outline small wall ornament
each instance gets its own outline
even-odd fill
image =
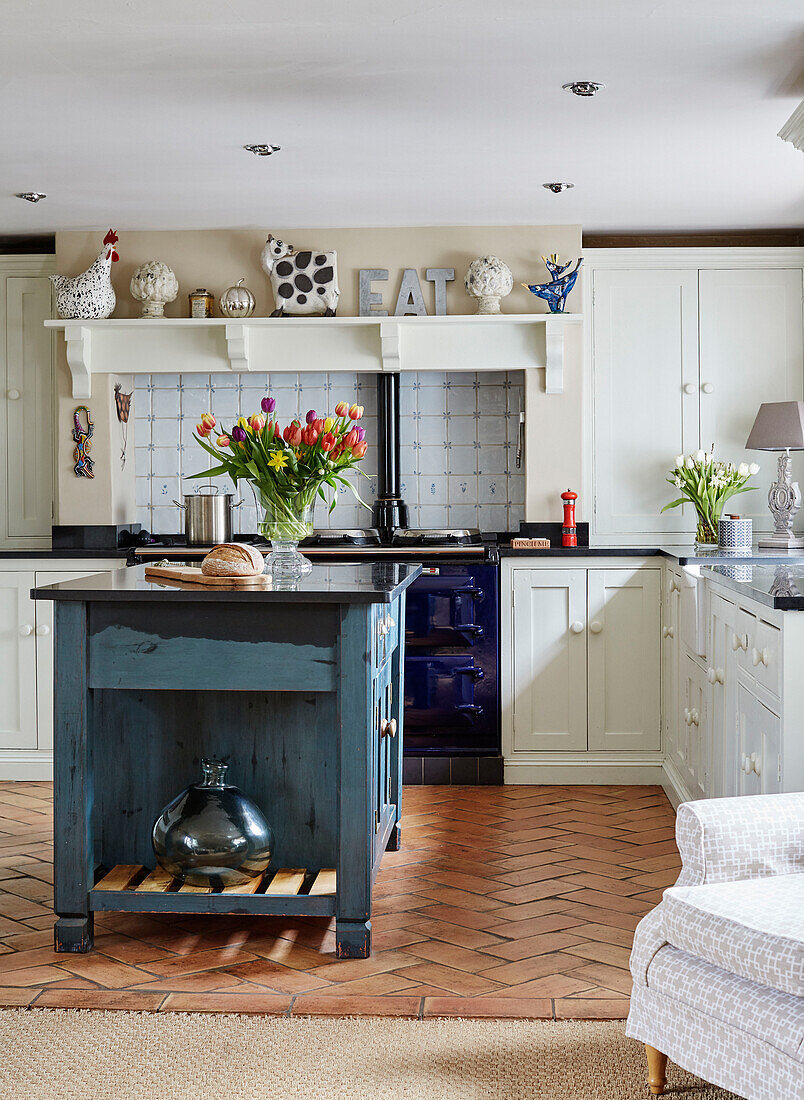
[[[251,291],[243,285],[245,279],[240,279],[237,284],[228,288],[220,297],[219,306],[222,315],[230,319],[241,319],[249,317],[253,314],[256,304],[255,298]]]
[[[75,464],[74,469],[76,477],[94,478],[93,468],[95,462],[88,456],[91,449],[91,440],[94,430],[94,426],[88,406],[78,406],[74,412],[74,426],[72,437],[76,444],[74,451]],[[86,415],[86,429],[81,422],[81,412]]]
[[[464,282],[467,294],[477,300],[476,314],[485,315],[499,314],[501,298],[508,295],[513,287],[513,276],[507,264],[497,256],[488,255],[476,259],[471,263],[467,271]]]
[[[269,235],[261,253],[261,265],[271,281],[276,307],[271,317],[288,316],[335,315],[340,294],[337,278],[337,255],[336,251],[320,252],[309,250],[297,250],[290,244]]]
[[[146,318],[160,318],[164,316],[164,306],[177,298],[179,287],[178,281],[173,271],[165,264],[156,259],[145,263],[136,270],[130,282],[130,291],[134,299],[142,303],[141,317]]]
[[[83,273],[74,277],[53,274],[49,277],[56,290],[56,306],[59,317],[63,319],[104,319],[110,316],[116,306],[116,297],[110,274],[111,264],[119,259],[116,244],[119,238],[111,228],[103,240],[103,247],[94,263]]]
[[[127,439],[130,410],[133,393],[126,394],[122,392],[122,385],[118,383],[114,385],[115,402],[117,417],[121,430],[121,470],[125,468],[127,453]]]
[[[582,258],[577,259],[574,270],[569,271],[572,261],[562,265],[558,254],[552,254],[548,257],[542,256],[542,260],[551,276],[551,281],[540,285],[520,284],[537,297],[543,298],[547,302],[550,313],[561,313],[565,311],[567,297],[574,287],[582,262]]]
[[[382,293],[375,291],[372,286],[373,282],[388,281],[389,269],[360,269],[358,286],[359,296],[359,316],[388,316],[388,311],[374,306],[382,307],[383,303]],[[403,272],[393,316],[416,315],[427,315],[419,277],[416,269],[406,268]],[[427,268],[425,272],[425,280],[434,284],[435,315],[446,315],[446,283],[454,280],[454,268]]]

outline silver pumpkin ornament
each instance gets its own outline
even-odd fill
[[[249,317],[253,314],[256,304],[255,298],[251,291],[243,285],[245,279],[240,279],[237,284],[228,288],[221,296],[219,306],[221,314],[229,319],[241,319]]]

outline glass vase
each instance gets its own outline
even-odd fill
[[[271,543],[272,550],[266,559],[265,571],[278,580],[298,578],[311,572],[313,563],[298,551],[298,543],[313,534],[316,492],[302,492],[286,498],[270,497],[258,492],[258,500],[264,516],[258,525],[260,534]]]
[[[153,826],[152,842],[158,864],[169,874],[189,885],[213,888],[241,885],[262,874],[269,865],[274,847],[273,833],[261,810],[235,786],[226,782],[227,764],[223,761],[205,758],[201,762],[203,778],[185,789],[163,809]]]
[[[696,549],[701,550],[709,550],[718,548],[718,539],[717,532],[706,518],[698,513],[695,541]]]

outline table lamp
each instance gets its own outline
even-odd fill
[[[746,449],[779,451],[777,481],[771,485],[768,496],[768,505],[774,519],[775,528],[773,537],[758,542],[758,546],[782,549],[793,549],[804,547],[804,538],[797,538],[793,531],[793,519],[800,509],[801,495],[798,483],[792,481],[791,450],[804,450],[804,401],[785,401],[761,404],[746,444]]]

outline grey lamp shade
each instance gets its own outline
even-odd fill
[[[772,451],[788,449],[795,450],[804,450],[804,401],[786,401],[761,404],[746,444],[747,449]]]

